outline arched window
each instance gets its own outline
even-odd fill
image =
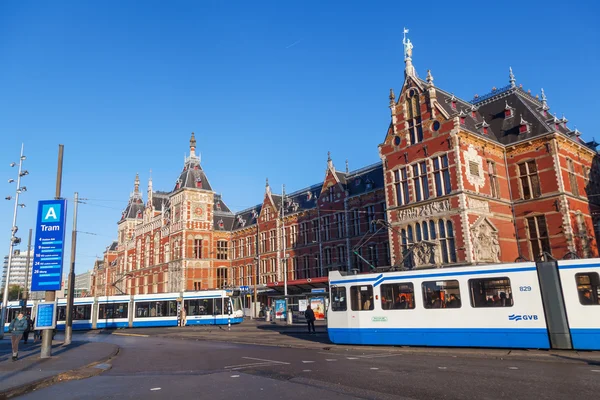
[[[420,223],[416,223],[416,227],[415,225],[416,231],[416,241],[419,242],[422,240],[422,236],[421,227]],[[423,224],[426,225],[426,223]]]
[[[408,98],[406,102],[407,114],[406,121],[408,125],[410,140],[410,144],[419,143],[423,141],[423,132],[421,122],[421,118],[419,96],[418,92],[414,89],[411,89],[408,93]]]
[[[160,262],[160,255],[159,238],[159,234],[155,234],[154,237],[154,265],[158,265]]]

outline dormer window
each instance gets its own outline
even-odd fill
[[[505,109],[505,118],[513,117],[512,116],[512,109]]]
[[[452,100],[451,103],[451,105],[452,109],[456,110],[457,106],[457,104],[456,100]]]
[[[476,113],[477,111],[477,107],[473,105],[471,107],[471,117],[474,119],[476,119],[477,115]]]
[[[354,185],[357,186],[359,186],[361,184],[361,180],[360,178],[356,178],[354,181]]]
[[[483,127],[483,132],[484,134],[488,134],[488,127],[486,126]]]
[[[466,116],[468,115],[463,111],[465,110],[461,110],[460,115],[459,113],[460,123],[461,125],[465,125],[466,121]]]
[[[196,182],[196,188],[202,188],[202,180],[201,178],[197,178],[195,182]]]
[[[217,210],[220,211],[221,211],[221,203],[219,202],[217,202],[216,205]]]
[[[521,119],[519,127],[519,132],[520,134],[529,133],[530,131],[530,124],[521,117]]]
[[[218,227],[221,229],[225,228],[224,227],[224,223],[222,219],[218,221]]]
[[[176,188],[175,188],[176,190],[180,188],[181,186],[182,181],[179,178],[176,182]]]
[[[487,135],[489,131],[489,124],[483,118],[483,122],[479,124],[476,125],[476,126],[481,128],[481,133],[482,133]]]

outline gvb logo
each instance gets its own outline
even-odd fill
[[[512,314],[508,316],[508,319],[511,321],[533,320],[538,320],[538,315],[520,315]]]

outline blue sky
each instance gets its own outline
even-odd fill
[[[1,1],[0,10],[0,179],[1,196],[14,195],[15,186],[5,182],[17,173],[7,165],[18,158],[21,143],[25,144],[27,176],[22,183],[29,189],[21,199],[28,207],[19,210],[18,225],[25,243],[27,229],[33,227],[37,200],[53,198],[58,144],[65,144],[63,197],[72,198],[75,191],[90,201],[80,206],[77,256],[78,273],[92,268],[94,260],[116,236],[116,224],[132,190],[135,173],[139,172],[144,192],[151,169],[155,190],[171,190],[182,166],[191,131],[195,131],[203,166],[213,187],[234,211],[262,202],[266,177],[276,193],[284,183],[289,193],[323,180],[328,150],[337,168],[343,169],[347,158],[351,171],[378,161],[377,146],[384,138],[389,121],[388,96],[390,86],[398,90],[403,80],[402,27],[407,26],[413,45],[413,63],[421,77],[431,68],[436,85],[467,100],[508,84],[508,69],[511,65],[519,84],[537,94],[544,87],[552,112],[566,116],[583,134],[584,139],[591,140],[597,128],[594,115],[598,110],[600,33],[596,18],[600,10],[594,2],[564,2],[553,8],[546,1],[505,1],[491,5],[486,2],[315,1],[65,2]],[[8,252],[13,202],[0,202],[0,237]]]

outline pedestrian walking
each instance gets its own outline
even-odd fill
[[[12,360],[16,361],[18,357],[18,346],[23,334],[28,327],[28,322],[21,311],[16,318],[12,320],[10,324],[8,329],[11,334],[12,354]]]
[[[312,328],[312,333],[316,333],[315,328],[314,322],[315,320],[315,315],[309,303],[304,313],[307,322],[308,328],[308,332],[311,333],[311,326]]]

